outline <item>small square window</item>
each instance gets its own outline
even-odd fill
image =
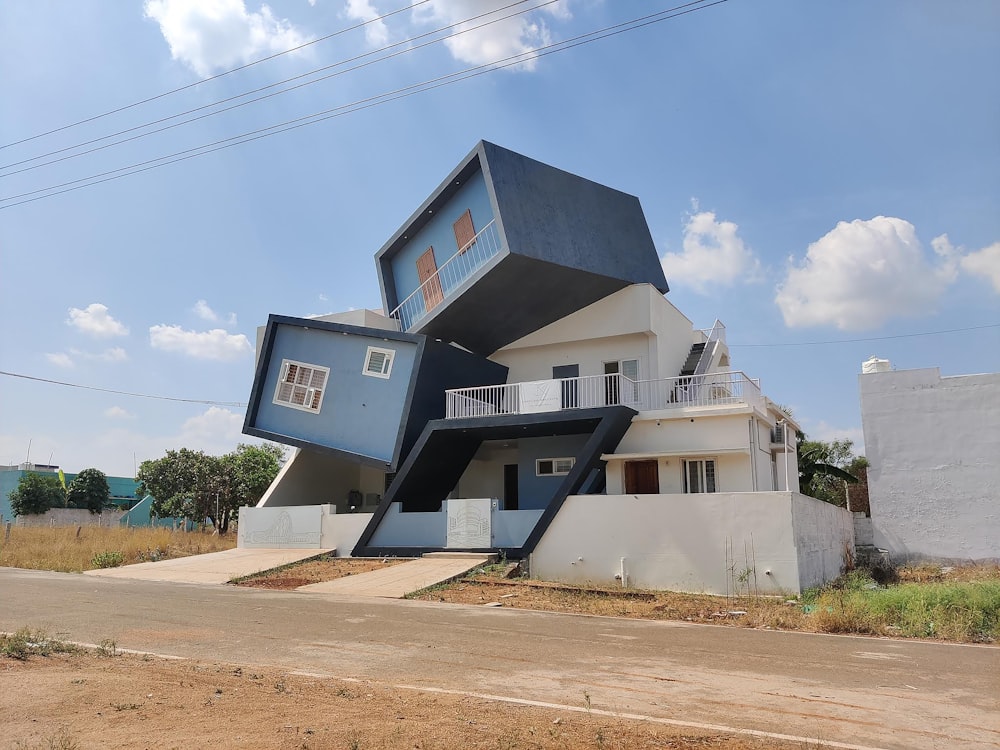
[[[368,346],[363,373],[365,375],[387,379],[390,377],[395,351],[387,349],[380,348]]]
[[[564,458],[536,459],[536,476],[560,476],[567,475],[575,465],[575,458],[570,457]]]
[[[306,364],[289,360],[283,360],[279,379],[272,402],[288,407],[318,413],[321,407],[329,372],[329,368]]]

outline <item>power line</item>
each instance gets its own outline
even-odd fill
[[[987,329],[1000,327],[1000,323],[994,323],[977,326],[945,330],[883,336],[852,339],[845,339],[822,341],[743,344],[729,344],[730,348],[737,347],[757,347],[761,348],[769,347],[805,346],[833,345],[837,344],[856,343],[939,335]]]
[[[429,2],[431,0],[414,0],[411,4],[349,27],[337,31],[302,44],[194,82],[90,117],[6,144],[0,144],[0,150],[34,140],[143,105],[192,88],[302,49],[388,18]]]
[[[528,60],[543,57],[685,15],[727,2],[723,0],[707,3],[703,0],[696,0],[672,8],[609,26],[558,42],[533,48],[503,59],[476,66],[346,104],[217,141],[79,179],[15,195],[0,198],[0,202],[26,197],[26,199],[0,207],[2,210],[129,176],[307,126],[404,98],[506,68],[522,64]]]
[[[5,371],[0,371],[0,375],[63,386],[128,396],[168,401],[222,406],[240,408],[245,408],[248,403],[197,399],[191,399],[130,392],[48,379]]]
[[[0,169],[7,169],[84,147],[224,104],[335,68],[400,47],[405,47],[396,52],[332,73],[243,102],[113,142],[2,174],[0,178],[12,176],[86,155],[163,132],[274,97],[389,60],[517,16],[522,15],[555,3],[562,0],[546,0],[534,6],[457,31],[452,34],[414,46],[409,46],[414,42],[523,4],[530,0],[518,0],[509,5],[438,28],[307,72],[194,108],[144,123],[103,136],[11,163],[0,165]]]

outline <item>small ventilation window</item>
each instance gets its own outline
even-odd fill
[[[320,411],[330,368],[288,360],[282,360],[281,373],[275,392],[273,403],[315,413]]]
[[[391,350],[374,347],[368,347],[363,372],[365,375],[387,379],[390,377],[395,351]]]
[[[536,476],[560,476],[567,475],[575,465],[575,458],[571,457],[561,458],[536,459]]]

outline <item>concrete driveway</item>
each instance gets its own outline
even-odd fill
[[[146,562],[119,567],[85,571],[84,575],[109,578],[187,583],[222,584],[234,579],[333,552],[333,550],[301,549],[255,549],[236,548],[229,550],[154,562]]]

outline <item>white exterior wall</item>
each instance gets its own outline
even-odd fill
[[[650,284],[633,285],[524,337],[493,354],[490,359],[510,367],[508,382],[521,382],[551,378],[553,365],[580,364],[580,376],[604,374],[603,362],[628,359],[639,359],[640,379],[659,379],[677,376],[692,346],[694,334],[692,324]]]
[[[868,482],[875,545],[889,550],[895,559],[984,560],[1000,558],[1000,374],[941,377],[938,368],[859,375],[859,381],[866,454],[869,461]]]
[[[339,513],[345,513],[349,510],[348,493],[352,490],[362,491],[363,507],[370,508],[377,503],[368,502],[368,495],[376,494],[381,496],[384,482],[384,471],[360,465],[330,455],[296,449],[258,503],[257,507],[280,507],[333,504]]]
[[[240,508],[238,527],[238,547],[243,548],[311,548],[335,551],[337,557],[349,556],[372,516],[368,513],[337,514],[335,506],[329,505],[296,506]]]
[[[624,568],[628,587],[726,594],[739,586],[738,575],[748,568],[755,572],[756,588],[761,593],[798,593],[806,586],[815,585],[817,573],[834,577],[841,571],[831,563],[832,550],[843,552],[851,525],[850,513],[812,498],[790,493],[721,493],[696,495],[570,496],[530,557],[531,576],[564,582],[621,585],[616,578]]]

